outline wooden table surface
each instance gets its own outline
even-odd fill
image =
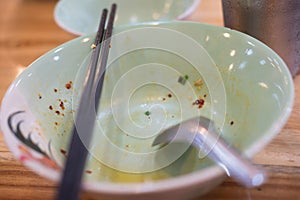
[[[58,27],[54,21],[53,16],[54,5],[58,2],[54,0],[0,0],[0,96],[1,100],[10,84],[22,70],[38,57],[60,44],[76,37]],[[246,199],[274,199],[295,200],[300,199],[300,74],[294,80],[296,93],[295,102],[292,114],[284,128],[276,138],[262,151],[255,156],[254,161],[268,170],[269,174],[269,179],[267,183],[260,188],[248,189],[239,186],[228,178],[224,183],[205,196],[196,199],[198,200],[208,199],[212,200],[219,199],[237,199],[241,200]],[[28,169],[22,166],[20,162],[16,161],[5,145],[2,134],[0,134],[0,200],[11,199],[44,199],[42,200],[54,199],[56,188],[55,184],[35,174]],[[185,20],[190,20],[223,26],[222,15],[221,0],[202,0],[196,11]]]

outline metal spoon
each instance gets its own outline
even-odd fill
[[[264,182],[266,178],[263,170],[256,166],[249,160],[240,154],[239,152],[224,141],[215,127],[213,122],[207,118],[203,117],[198,117],[186,121],[170,128],[166,130],[162,133],[156,137],[152,145],[157,145],[162,143],[177,142],[186,142],[190,141],[193,145],[206,155],[213,161],[222,167],[226,171],[227,175],[231,177],[244,186],[251,188],[259,186]]]

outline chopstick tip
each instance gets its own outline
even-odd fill
[[[115,3],[114,2],[111,6],[111,12],[114,13],[116,12],[117,4]]]

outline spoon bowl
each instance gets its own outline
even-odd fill
[[[233,147],[232,147],[224,140],[212,121],[205,117],[200,117],[190,119],[166,130],[156,137],[152,145],[157,145],[162,143],[179,142],[186,142],[190,143],[194,146],[201,151],[198,155],[202,158],[207,156],[213,161],[223,168],[226,172],[228,176],[232,177],[234,179],[242,185],[246,187],[256,187],[261,185],[265,180],[265,173],[261,168],[257,167],[249,160],[239,152]]]

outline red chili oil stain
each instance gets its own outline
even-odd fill
[[[66,89],[71,89],[72,85],[72,81],[69,81],[69,82],[65,84]]]
[[[65,156],[67,156],[67,152],[63,149],[60,149],[60,152]]]
[[[93,171],[89,170],[84,171],[88,174],[92,174],[92,172]]]
[[[53,108],[51,104],[49,107],[50,110],[53,110]]]
[[[54,88],[54,91],[55,93],[58,92],[58,89]]]
[[[231,120],[230,125],[234,125],[234,121],[232,121]]]
[[[170,98],[172,97],[172,94],[169,93],[167,96]]]

